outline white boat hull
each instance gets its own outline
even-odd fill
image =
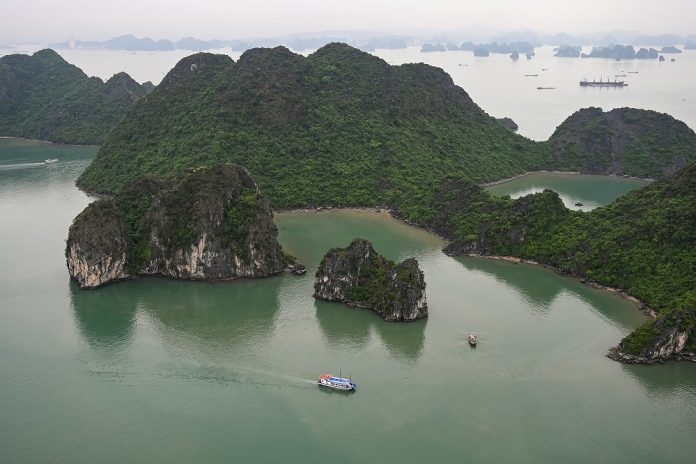
[[[344,381],[338,382],[331,379],[321,378],[316,382],[319,386],[333,389],[341,391],[355,391],[357,387],[354,383],[348,381]]]

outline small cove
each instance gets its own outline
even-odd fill
[[[567,208],[577,210],[588,211],[610,203],[616,199],[632,190],[649,184],[650,180],[612,176],[590,175],[573,173],[553,172],[541,171],[543,172],[534,172],[485,187],[488,191],[501,196],[508,195],[514,198],[541,192],[545,189],[550,189],[556,191]]]

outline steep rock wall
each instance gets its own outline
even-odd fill
[[[235,165],[224,164],[189,171],[175,178],[163,179],[149,177],[138,179],[112,200],[100,200],[93,203],[76,218],[70,229],[66,254],[68,270],[82,288],[97,287],[106,283],[136,275],[161,275],[172,278],[196,280],[222,280],[270,276],[282,272],[286,264],[281,248],[277,241],[277,231],[268,202],[246,170]]]
[[[324,257],[316,274],[314,297],[322,300],[340,302],[357,307],[371,309],[387,321],[411,321],[428,316],[428,311],[424,277],[418,266],[418,261],[412,258],[396,264],[379,255],[368,241],[356,238],[346,249],[331,249]]]

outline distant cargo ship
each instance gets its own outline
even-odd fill
[[[579,82],[580,86],[586,86],[609,87],[623,87],[628,85],[623,81],[613,80],[615,81],[599,79],[601,80],[599,81],[594,80],[590,81],[588,79],[584,79]]]

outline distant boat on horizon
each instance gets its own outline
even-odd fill
[[[580,81],[579,85],[585,87],[589,86],[592,87],[620,87],[629,86],[623,81],[619,81],[615,79],[614,81],[608,80],[603,80],[601,77],[599,81],[594,80],[590,81],[586,78]]]

